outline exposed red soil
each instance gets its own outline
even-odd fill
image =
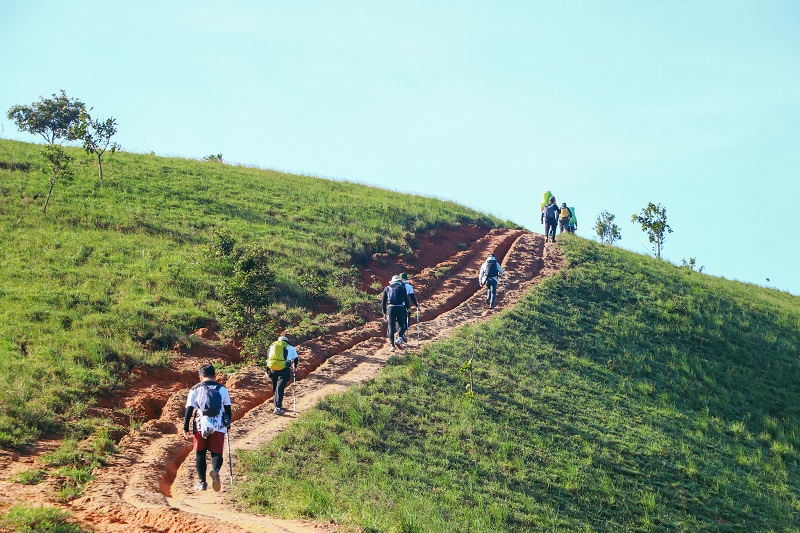
[[[209,342],[180,353],[167,369],[136,369],[138,379],[101,403],[101,408],[110,412],[126,406],[147,422],[121,439],[119,448],[82,497],[70,503],[69,508],[82,523],[100,532],[128,531],[199,532],[274,531],[333,531],[335,525],[283,520],[253,515],[235,509],[225,498],[229,481],[223,480],[223,492],[192,493],[195,475],[192,460],[188,461],[192,444],[181,435],[183,408],[188,390],[197,380],[196,370],[203,361],[239,361],[239,346],[232,342],[219,342],[213,330],[200,330],[195,334]],[[493,313],[512,306],[528,287],[561,268],[562,258],[557,245],[545,244],[542,236],[516,230],[486,230],[471,225],[417,236],[418,247],[414,254],[394,262],[380,256],[361,269],[363,286],[369,287],[378,281],[382,287],[394,273],[408,272],[421,305],[421,318],[410,331],[412,341],[425,343],[446,337],[458,326],[490,318]],[[374,377],[390,356],[385,338],[385,327],[378,306],[374,316],[362,316],[363,325],[351,329],[345,320],[325,334],[297,344],[301,362],[296,389],[287,388],[287,403],[296,397],[298,412],[312,407],[323,396]],[[271,389],[262,368],[247,366],[229,376],[220,376],[230,390],[234,405],[231,444],[234,450],[254,448],[269,440],[296,417],[271,414]],[[485,293],[477,284],[478,267],[491,251],[501,260],[506,273],[496,310],[487,310],[483,304]],[[0,482],[0,495],[21,491],[19,485],[7,483],[11,471],[6,467]],[[31,485],[32,500],[51,503],[47,486]],[[26,460],[35,463],[36,450]],[[0,502],[8,506],[15,497]],[[22,457],[9,462],[21,465]]]

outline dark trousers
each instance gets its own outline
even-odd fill
[[[493,308],[495,302],[498,283],[498,279],[495,277],[491,278],[487,278],[486,282],[487,290],[487,301],[490,308]]]
[[[558,221],[554,219],[553,220],[545,219],[545,238],[546,242],[551,236],[554,243],[555,241],[556,230],[558,225]]]
[[[278,408],[282,408],[282,404],[285,388],[291,378],[291,368],[288,366],[282,370],[270,370],[270,376],[274,393],[274,405]]]
[[[388,322],[387,327],[387,332],[391,345],[395,346],[394,336],[396,331],[399,337],[403,337],[407,328],[408,318],[405,306],[387,306],[387,318]]]
[[[201,451],[196,451],[196,470],[198,474],[199,481],[206,482],[207,462],[207,458],[206,449]],[[223,462],[223,455],[218,453],[211,452],[212,469],[219,471],[221,469]]]

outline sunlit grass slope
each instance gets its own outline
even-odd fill
[[[75,179],[56,183],[46,217],[41,213],[48,184],[40,145],[0,140],[0,369],[0,447],[16,445],[58,426],[65,420],[79,418],[87,403],[87,394],[107,390],[138,361],[162,362],[170,353],[161,351],[221,315],[221,275],[209,258],[215,232],[228,231],[239,246],[258,245],[270,252],[280,294],[281,317],[307,323],[311,308],[298,285],[298,276],[308,274],[327,280],[327,300],[343,310],[375,299],[357,290],[355,264],[378,252],[413,253],[413,233],[448,224],[470,222],[492,227],[501,221],[449,202],[392,192],[369,186],[203,161],[124,153],[105,155],[105,183],[98,182],[96,164],[78,148],[67,149],[74,158]],[[147,341],[157,352],[147,354],[142,348]]]
[[[419,355],[401,355],[375,381],[324,401],[264,448],[243,455],[237,496],[254,510],[340,523],[365,531],[643,531],[798,531],[800,514],[800,299],[781,292],[714,278],[661,261],[576,238],[561,239],[570,267],[529,292],[516,308],[483,325],[462,329],[450,340],[429,346]],[[468,396],[469,370],[458,372],[471,357],[475,396]]]

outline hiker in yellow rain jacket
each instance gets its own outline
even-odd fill
[[[282,403],[286,386],[292,378],[292,371],[296,371],[298,360],[297,352],[294,346],[290,345],[287,337],[283,335],[270,345],[268,352],[267,366],[265,371],[271,380],[274,393],[274,414],[283,415]]]

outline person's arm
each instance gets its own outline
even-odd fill
[[[220,393],[222,397],[223,408],[225,415],[223,418],[223,422],[227,422],[224,427],[230,427],[232,420],[232,412],[231,401],[228,389],[223,386],[220,389]]]
[[[292,365],[293,364],[295,371],[299,362],[299,357],[296,348],[290,345],[287,348],[287,364]]]
[[[185,415],[184,420],[184,433],[187,434],[190,432],[189,425],[191,421],[194,411],[194,407],[190,405],[186,407]]]
[[[409,294],[409,299],[410,299],[414,306],[419,307],[415,294],[413,292]]]
[[[387,291],[388,290],[384,289],[382,297],[382,307],[383,315],[386,316],[387,312]]]

